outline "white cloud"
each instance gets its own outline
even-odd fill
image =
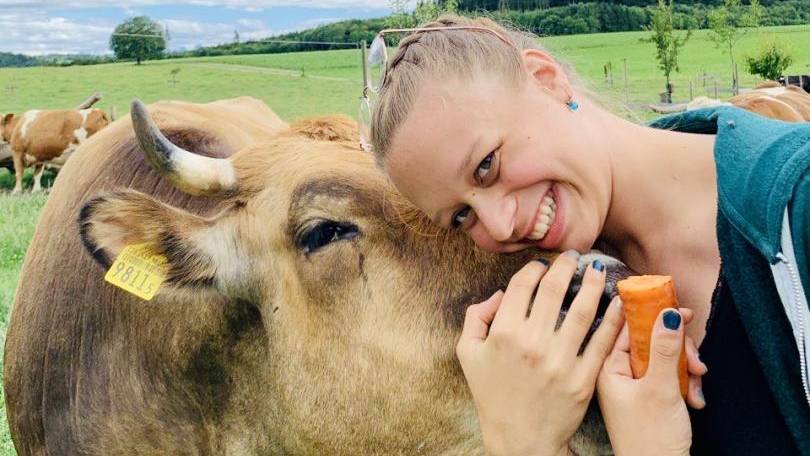
[[[388,8],[388,0],[185,0],[170,3],[193,5],[229,7],[250,10],[280,6],[289,6],[319,8]],[[115,7],[130,8],[140,6],[167,4],[167,0],[38,0],[0,0],[0,9],[7,8],[67,8]]]
[[[107,16],[93,18],[91,13],[77,17],[64,11],[86,11],[94,7],[112,7],[120,10],[127,16],[139,15],[145,7],[162,4],[176,4],[213,6],[245,12],[244,17],[216,23],[194,21],[194,17],[177,17],[155,18],[160,24],[168,26],[170,33],[169,50],[191,49],[196,47],[231,42],[234,38],[234,31],[238,30],[241,40],[254,40],[341,20],[337,17],[313,17],[274,30],[252,12],[278,6],[309,7],[311,12],[312,8],[338,8],[343,9],[388,8],[388,0],[188,0],[184,1],[148,0],[0,0],[0,51],[33,55],[52,54],[102,54],[109,53],[108,43],[110,35],[120,19]]]
[[[115,25],[101,21],[84,21],[80,23],[61,17],[49,17],[42,13],[14,14],[5,14],[0,11],[0,30],[3,30],[3,51],[36,55],[55,53],[102,53],[106,51],[109,36]]]
[[[257,20],[239,20],[237,24],[225,23],[204,23],[186,20],[170,19],[163,22],[169,27],[171,40],[169,45],[173,49],[192,49],[196,47],[225,43],[232,41],[234,37],[234,31],[238,30],[242,40],[258,39],[267,37],[276,34],[277,32],[265,26],[264,22]]]

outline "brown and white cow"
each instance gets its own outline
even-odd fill
[[[89,140],[63,169],[44,210],[25,260],[7,335],[5,355],[5,396],[12,436],[19,455],[284,454],[308,455],[439,454],[483,454],[475,410],[453,351],[465,308],[505,285],[515,270],[543,253],[534,250],[501,256],[480,251],[463,234],[437,230],[395,193],[370,156],[358,150],[355,124],[343,118],[322,118],[286,126],[260,101],[242,98],[206,104],[158,103],[150,108],[160,133],[139,104],[133,107],[137,140],[130,119],[121,119]],[[142,301],[102,281],[103,272],[125,244],[146,243],[169,258],[169,278],[153,301]],[[578,455],[610,453],[609,443],[596,410],[592,409],[570,447]]]
[[[30,110],[19,116],[8,113],[0,124],[3,138],[11,147],[16,178],[14,193],[22,191],[22,177],[24,169],[29,166],[35,167],[33,192],[41,190],[41,178],[46,166],[61,167],[81,143],[110,123],[109,116],[101,109],[84,109],[82,110]]]
[[[766,82],[752,90],[740,94],[731,98],[725,102],[705,97],[697,97],[685,106],[687,110],[692,110],[710,106],[731,105],[739,107],[773,119],[794,122],[805,122],[810,121],[810,95],[798,86],[789,86],[785,87],[776,82]]]

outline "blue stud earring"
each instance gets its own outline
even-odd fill
[[[573,96],[572,98],[570,98],[566,104],[570,111],[574,111],[578,110],[579,106],[577,102],[573,100]]]

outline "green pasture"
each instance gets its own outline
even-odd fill
[[[18,69],[0,69],[0,112],[18,112],[34,108],[46,109],[73,107],[94,91],[101,91],[105,98],[96,106],[107,109],[116,106],[118,115],[125,115],[131,98],[138,97],[147,102],[163,99],[175,99],[202,102],[248,94],[264,100],[283,118],[290,119],[320,113],[344,113],[355,117],[361,86],[361,58],[357,49],[298,53],[194,58],[145,62],[139,66],[129,63],[66,67],[42,67]],[[573,65],[591,89],[611,101],[619,103],[624,101],[624,59],[627,59],[629,103],[636,104],[655,102],[664,85],[664,79],[657,67],[653,45],[639,41],[647,32],[624,32],[605,34],[563,36],[540,38],[543,44]],[[682,52],[680,73],[673,75],[676,100],[689,99],[689,80],[695,83],[694,96],[707,94],[697,76],[705,73],[717,79],[721,97],[727,96],[731,83],[729,58],[708,40],[708,31],[696,31]],[[787,73],[810,73],[810,48],[802,44],[810,42],[810,25],[764,29],[793,46],[794,63]],[[737,57],[742,86],[753,86],[758,80],[744,71],[743,57],[755,51],[759,33],[751,31],[738,44]],[[609,62],[613,65],[613,86],[604,81],[603,66]],[[171,82],[170,71],[180,68],[175,84]]]
[[[32,237],[39,213],[47,198],[47,194],[40,193],[35,195],[29,194],[14,196],[0,196],[0,285],[0,337],[0,342],[5,343],[5,330],[9,316],[9,312],[25,252]],[[4,397],[0,396],[0,452],[3,456],[15,454],[8,428]],[[0,369],[0,379],[3,373]]]
[[[0,69],[0,113],[34,109],[72,108],[97,90],[105,97],[96,107],[107,109],[116,108],[118,116],[126,115],[130,101],[136,96],[146,102],[169,99],[205,102],[223,98],[247,95],[262,99],[286,120],[314,114],[342,113],[356,117],[361,86],[361,61],[359,49],[285,54],[213,57],[148,62],[139,66],[129,63],[60,68],[46,67],[19,69]],[[628,110],[622,112],[631,117],[648,120],[652,115],[641,105],[656,102],[665,80],[656,66],[653,45],[638,41],[648,33],[629,32],[623,33],[553,37],[540,39],[549,49],[572,64],[589,88],[618,110],[625,100],[624,58],[627,62]],[[0,193],[0,285],[0,340],[4,340],[6,324],[24,253],[31,238],[39,212],[46,199],[46,194],[14,196]],[[688,100],[690,79],[694,84],[693,95],[713,95],[713,82],[704,89],[697,76],[705,73],[718,79],[719,97],[727,97],[731,79],[728,56],[715,48],[708,39],[706,31],[697,31],[682,52],[680,73],[673,76],[676,101]],[[810,25],[768,29],[786,43],[792,43],[794,62],[788,74],[810,74],[810,48],[802,44],[810,42]],[[742,64],[744,56],[753,52],[757,43],[757,34],[751,31],[740,42],[738,48],[739,73],[743,87],[751,87],[759,81],[746,73]],[[2,406],[0,413],[0,455],[14,454]],[[0,188],[10,189],[14,181],[8,171],[0,169]],[[609,62],[613,65],[613,85],[604,80],[603,66]],[[175,84],[169,72],[178,68]],[[26,181],[30,189],[30,175]]]

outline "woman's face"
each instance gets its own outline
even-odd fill
[[[589,250],[601,231],[610,203],[610,165],[604,141],[599,142],[598,117],[588,115],[588,109],[569,110],[565,102],[570,89],[551,83],[549,89],[528,72],[527,83],[518,88],[509,88],[489,77],[479,78],[474,82],[440,81],[424,84],[406,120],[394,136],[386,161],[386,169],[397,188],[437,224],[466,231],[478,246],[489,251],[510,252],[533,246],[548,250]]]

